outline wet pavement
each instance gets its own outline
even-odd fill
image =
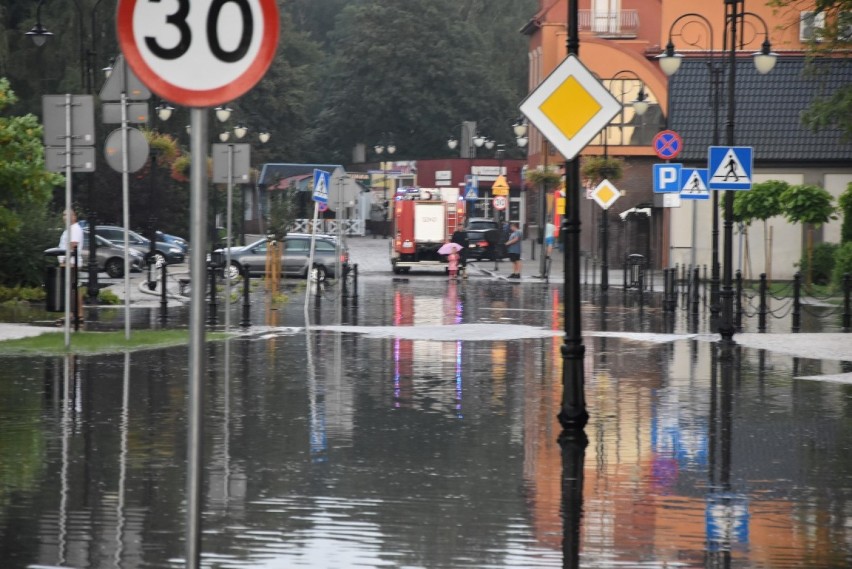
[[[527,277],[517,284],[495,276],[493,265],[472,271],[467,281],[449,282],[441,272],[393,276],[386,261],[387,241],[366,239],[352,246],[360,271],[357,300],[330,285],[309,299],[306,326],[303,282],[286,285],[290,302],[252,304],[252,326],[241,332],[239,303],[234,304],[231,321],[238,338],[209,344],[204,392],[202,565],[206,567],[402,567],[406,568],[567,567],[842,568],[852,564],[852,345],[830,310],[810,312],[800,335],[789,334],[789,319],[774,319],[775,333],[757,334],[750,320],[735,349],[721,352],[706,325],[706,309],[695,319],[682,311],[667,316],[656,294],[640,303],[614,287],[607,296],[585,287],[583,309],[585,399],[590,418],[584,438],[563,439],[557,418],[562,396],[562,286]],[[188,347],[178,347],[106,356],[0,357],[0,567],[181,567],[185,562]],[[172,305],[164,322],[155,301],[133,303],[134,327],[186,326],[186,306]],[[100,308],[87,313],[87,326],[122,329],[122,309]],[[43,321],[32,311],[19,311],[15,321],[29,325]]]

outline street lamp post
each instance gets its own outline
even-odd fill
[[[149,250],[147,262],[148,276],[147,287],[152,291],[156,289],[156,275],[154,271],[157,266],[155,249],[156,241],[156,231],[157,219],[154,212],[157,203],[156,198],[156,181],[157,151],[155,147],[151,144],[149,154],[150,160],[149,183],[150,181],[149,204]],[[164,122],[170,118],[174,110],[168,103],[160,103],[155,109],[158,118]]]
[[[84,15],[82,5],[78,2],[72,3],[77,11],[78,21],[80,67],[81,77],[81,87],[89,94],[94,93],[95,73],[95,63],[97,52],[96,13],[102,0],[96,0],[90,11],[90,27],[91,49],[86,49],[84,43],[85,32],[84,27]],[[87,177],[87,193],[89,202],[88,206],[87,220],[90,234],[89,245],[89,257],[87,269],[88,276],[86,297],[89,304],[97,304],[99,291],[97,253],[97,241],[94,236],[97,220],[94,205],[95,201],[92,177]],[[36,10],[36,23],[31,30],[25,33],[37,47],[43,46],[54,34],[48,30],[41,22],[41,8],[47,0],[39,0]]]
[[[761,74],[769,73],[773,69],[778,57],[771,50],[768,25],[758,14],[744,11],[744,0],[725,0],[725,26],[723,36],[724,40],[722,53],[727,55],[727,69],[728,73],[727,94],[726,145],[731,148],[735,145],[736,83],[736,68],[737,46],[745,44],[744,29],[746,17],[756,20],[763,26],[764,38],[760,51],[753,54],[755,69]],[[735,330],[733,315],[734,292],[733,287],[733,207],[734,195],[731,190],[726,190],[724,197],[724,237],[722,283],[719,299],[721,306],[721,316],[717,328],[723,344],[732,344]],[[683,56],[675,52],[672,38],[674,27],[684,18],[691,17],[703,22],[712,41],[713,30],[708,20],[699,14],[689,13],[681,16],[673,22],[665,52],[659,56],[661,68],[670,77],[679,69]],[[718,124],[719,106],[719,84],[712,70],[715,91],[713,103],[714,107],[714,121]],[[718,190],[714,190],[714,209],[718,209],[717,194]],[[718,129],[714,127],[714,137],[718,139]],[[711,56],[715,56],[711,41],[710,46]],[[719,227],[714,223],[714,232]],[[717,66],[711,64],[711,70]],[[714,211],[714,216],[719,215]],[[715,259],[714,269],[717,263]]]
[[[607,208],[601,208],[601,225],[600,229],[601,233],[601,291],[608,291],[608,286],[609,267],[608,260],[608,220],[609,220]],[[610,79],[610,89],[611,91],[613,82],[623,76],[632,75],[634,79],[639,81],[640,84],[636,99],[631,103],[637,116],[643,116],[647,110],[649,105],[644,87],[644,83],[636,73],[627,69],[616,72]],[[604,129],[603,133],[604,143],[604,160],[608,160],[608,124]],[[620,112],[621,120],[619,126],[623,127],[625,123],[624,118],[623,106]],[[623,87],[618,101],[621,102],[626,92]],[[601,178],[607,178],[608,170],[601,173]]]
[[[383,228],[383,235],[386,240],[388,237],[388,230],[390,205],[388,199],[388,180],[386,164],[382,160],[383,182],[383,215],[384,219]],[[389,142],[386,146],[380,143],[374,146],[374,150],[381,160],[381,156],[386,150],[390,158],[396,151],[396,147],[393,142]]]
[[[467,146],[463,147],[467,152],[467,156],[469,160],[469,176],[474,177],[474,162],[477,153],[475,149],[483,147],[489,139],[477,131],[475,122],[464,122],[462,125],[462,139],[467,140]],[[458,147],[459,141],[452,136],[447,140],[447,145],[450,150],[454,150]],[[463,158],[465,153],[463,150],[461,154]]]

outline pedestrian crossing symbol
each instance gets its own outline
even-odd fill
[[[313,179],[313,193],[312,197],[314,201],[327,204],[329,195],[329,180],[330,176],[329,173],[319,169],[315,169]]]
[[[684,182],[680,192],[681,199],[708,200],[710,195],[707,185],[707,169],[682,169],[681,178]]]
[[[752,185],[753,151],[752,147],[726,147],[710,146],[708,156],[708,168],[710,175],[708,182],[708,189],[725,190],[750,190]]]

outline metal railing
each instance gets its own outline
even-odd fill
[[[637,10],[601,11],[579,10],[578,17],[579,32],[591,32],[597,36],[609,38],[633,38],[637,36],[639,27],[639,15]]]

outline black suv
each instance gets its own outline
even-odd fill
[[[489,260],[502,259],[506,257],[506,251],[505,242],[508,238],[500,228],[498,222],[489,218],[469,218],[465,227],[468,240],[468,249],[467,256],[468,260]]]

